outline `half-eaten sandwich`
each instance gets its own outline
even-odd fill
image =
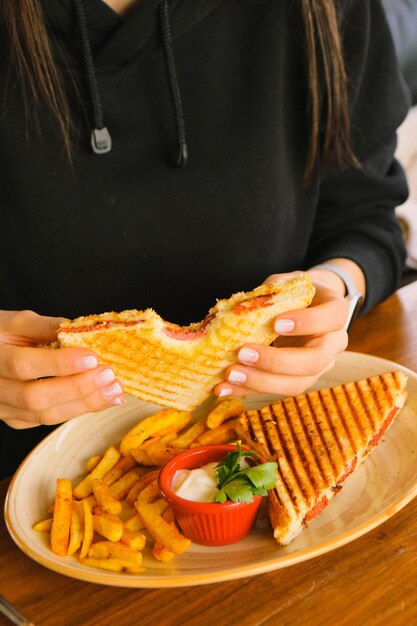
[[[243,343],[251,342],[268,345],[277,338],[273,322],[277,314],[309,306],[316,290],[306,272],[274,283],[262,285],[250,292],[236,293],[228,299],[219,300],[210,310],[203,321],[184,327],[164,321],[152,308],[142,311],[132,310],[80,317],[71,322],[63,322],[58,335],[60,346],[90,348],[96,353],[101,363],[111,366],[127,392],[147,401],[181,410],[191,410],[201,403],[210,393],[215,385],[223,380],[224,370],[236,360],[238,350]]]
[[[261,409],[244,412],[236,421],[235,427],[240,437],[252,448],[266,458],[278,462],[278,473],[275,488],[270,491],[268,503],[269,515],[276,540],[283,545],[288,544],[325,508],[333,496],[338,493],[346,480],[378,443],[405,402],[407,375],[400,370],[327,389],[316,390],[278,401]]]

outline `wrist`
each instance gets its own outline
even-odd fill
[[[310,275],[314,282],[316,282],[334,291],[343,296],[345,296],[347,292],[346,286],[344,281],[340,276],[330,269],[323,268],[319,266],[310,268],[307,272]]]
[[[347,330],[360,309],[363,299],[363,294],[358,289],[354,279],[352,277],[348,271],[339,265],[328,263],[323,263],[313,267],[308,273],[319,272],[331,274],[332,273],[339,278],[338,289],[349,302],[349,309],[345,327]]]

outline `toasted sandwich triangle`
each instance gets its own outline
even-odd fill
[[[152,308],[142,311],[130,310],[119,313],[112,312],[81,317],[62,324],[58,337],[61,347],[82,347],[92,349],[97,355],[101,363],[111,366],[127,392],[147,401],[181,410],[191,410],[201,403],[210,393],[215,385],[223,380],[225,368],[237,360],[237,352],[241,345],[248,342],[269,345],[277,337],[273,322],[277,314],[309,306],[316,291],[310,278],[305,272],[300,274],[268,284],[264,284],[247,293],[241,292],[233,295],[228,299],[220,300],[212,307],[203,321],[184,327],[164,321]]]
[[[268,510],[275,537],[279,543],[286,545],[296,537],[327,505],[331,499],[342,487],[347,478],[379,442],[406,401],[407,375],[401,371],[394,371],[328,389],[316,390],[278,401],[261,409],[244,412],[237,420],[236,429],[240,437],[263,456],[278,463],[278,474],[275,488],[269,494]]]

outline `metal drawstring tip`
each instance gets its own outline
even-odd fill
[[[112,147],[112,142],[110,134],[107,128],[105,127],[99,129],[93,129],[91,135],[91,144],[94,154],[104,154],[110,152]]]
[[[179,150],[175,161],[175,165],[180,168],[185,166],[187,162],[188,158],[188,153],[187,144],[185,143],[181,143],[179,147]]]

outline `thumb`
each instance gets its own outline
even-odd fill
[[[35,345],[52,342],[56,340],[60,324],[66,319],[62,317],[43,316],[31,311],[2,311],[0,314],[0,342],[15,345]]]

